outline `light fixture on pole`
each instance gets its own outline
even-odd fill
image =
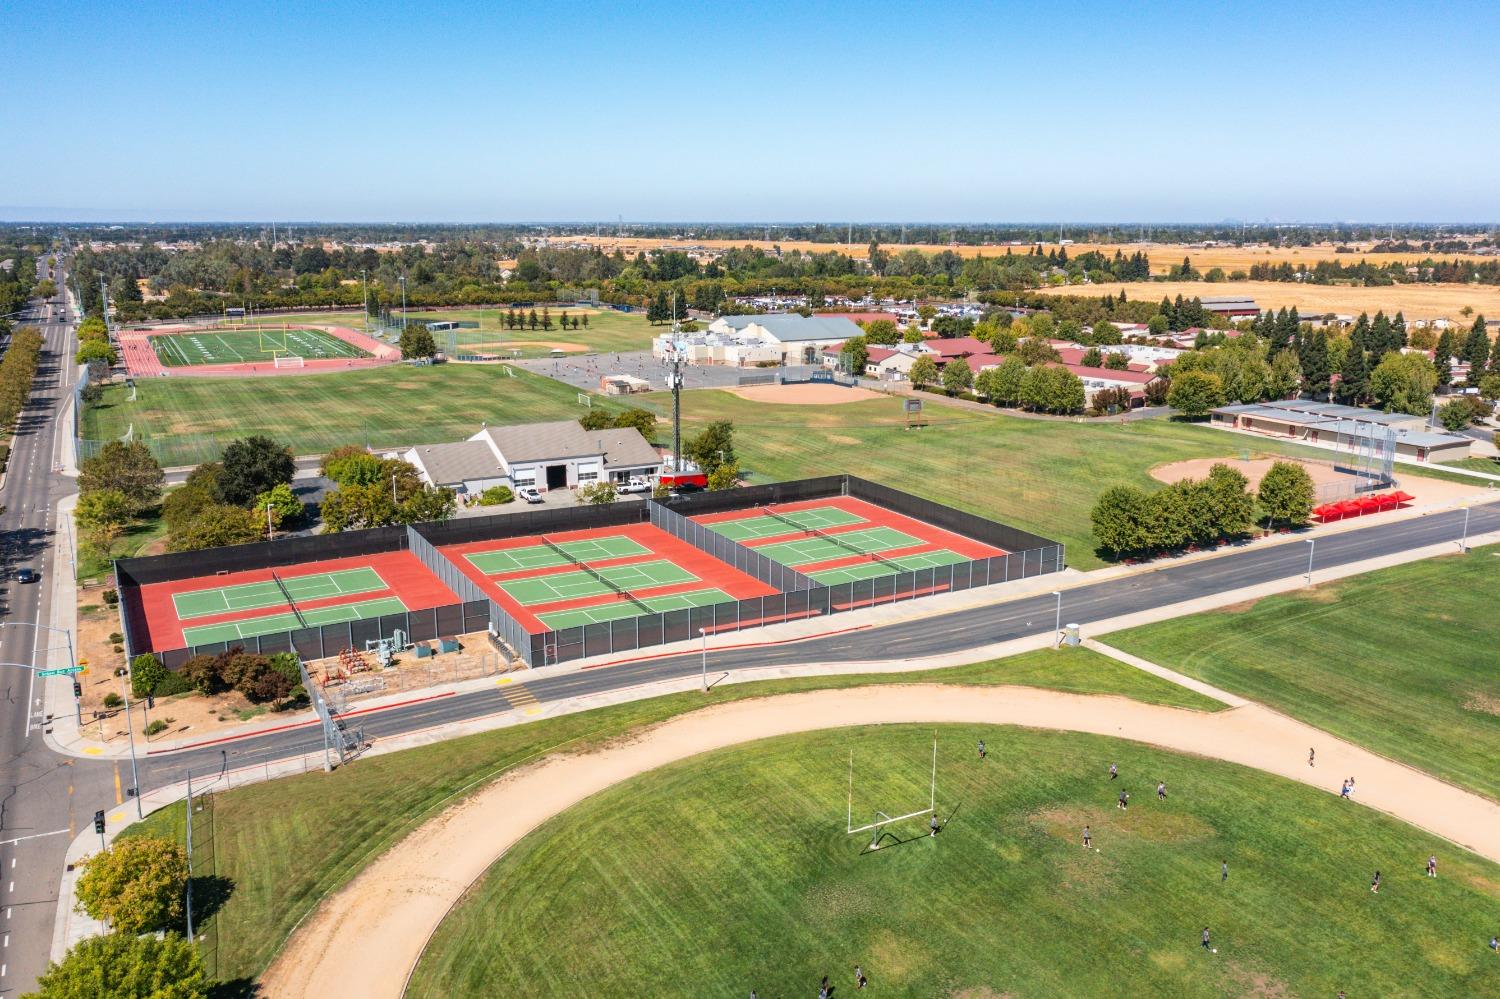
[[[705,627],[699,629],[701,641],[702,686],[703,692],[706,694],[709,690],[706,677],[707,635]]]
[[[1462,535],[1459,545],[1461,553],[1467,553],[1468,549],[1467,544],[1467,537],[1469,526],[1470,506],[1466,503],[1463,508],[1464,510],[1464,517]]]
[[[1054,633],[1054,647],[1061,645],[1061,599],[1062,595],[1061,591],[1052,591],[1052,595],[1056,598],[1056,617]]]
[[[1306,542],[1309,546],[1307,570],[1305,576],[1305,582],[1310,587],[1313,568],[1313,562],[1315,550],[1315,539],[1306,539]]]

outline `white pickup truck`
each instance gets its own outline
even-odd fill
[[[617,492],[624,494],[643,493],[650,492],[653,488],[651,483],[648,479],[637,476],[632,476],[628,480],[617,485]]]

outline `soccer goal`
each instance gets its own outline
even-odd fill
[[[936,780],[937,740],[935,732],[932,744],[928,807],[893,815],[879,808],[873,810],[872,821],[856,827],[853,822],[853,809],[855,778],[855,758],[852,749],[849,758],[848,796],[846,814],[847,835],[853,835],[866,832],[872,833],[868,850],[878,850],[887,825],[909,819],[936,814],[935,803]]]
[[[586,393],[579,392],[577,395],[578,404],[586,408],[592,408],[592,396]]]
[[[281,352],[279,352],[273,355],[273,365],[277,368],[305,368],[305,358],[299,355]]]

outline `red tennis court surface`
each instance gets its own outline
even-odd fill
[[[907,571],[939,565],[1006,555],[1006,551],[850,496],[838,496],[700,515],[691,518],[826,585],[891,573],[893,567]]]
[[[528,631],[537,633],[686,606],[701,606],[728,598],[746,599],[774,594],[776,589],[651,525],[643,523],[474,542],[440,547],[439,552],[464,572]],[[598,580],[596,574],[612,580],[636,600],[625,597]]]
[[[146,584],[126,606],[131,608],[135,644],[144,649],[179,649],[195,644],[185,638],[185,631],[196,630],[203,635],[216,626],[238,624],[246,634],[255,631],[254,621],[292,614],[284,598],[274,603],[252,598],[244,609],[179,617],[179,608],[202,602],[202,596],[214,590],[222,594],[265,592],[274,572],[294,593],[297,609],[307,616],[316,611],[324,611],[320,619],[339,616],[329,609],[397,600],[408,610],[421,610],[458,603],[460,599],[410,552],[399,551],[221,574],[214,574]],[[298,590],[306,591],[307,577],[323,577],[352,570],[374,570],[382,586],[360,585],[355,592],[310,599],[295,596]],[[279,633],[299,627],[293,620],[291,627],[276,627],[265,633]]]

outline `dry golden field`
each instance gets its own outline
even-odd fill
[[[1352,287],[1328,285],[1304,285],[1288,282],[1184,282],[1118,283],[1039,289],[1044,293],[1098,296],[1117,294],[1123,288],[1131,300],[1159,301],[1163,297],[1249,296],[1262,308],[1277,309],[1294,304],[1303,315],[1330,313],[1355,314],[1383,310],[1390,315],[1400,310],[1408,320],[1444,317],[1463,322],[1462,308],[1468,307],[1491,318],[1500,316],[1500,286],[1461,284],[1414,284],[1377,287]]]
[[[1333,243],[1301,248],[1282,248],[1263,246],[1235,247],[1192,247],[1179,244],[1143,243],[1098,245],[1079,243],[1067,246],[1070,256],[1096,249],[1111,256],[1118,250],[1128,255],[1142,249],[1150,257],[1153,274],[1165,274],[1186,256],[1200,272],[1221,266],[1227,273],[1237,269],[1248,270],[1253,263],[1284,262],[1313,264],[1320,260],[1337,260],[1347,264],[1363,259],[1373,263],[1414,262],[1430,255],[1435,259],[1495,259],[1476,254],[1336,253]],[[798,250],[808,253],[825,253],[836,250],[861,259],[867,255],[868,240],[851,245],[797,241],[720,240],[676,240],[657,238],[574,235],[553,239],[554,245],[595,245],[610,253],[618,248],[631,255],[658,249],[725,249],[748,245],[768,249],[778,245],[783,251]],[[938,244],[882,244],[891,253],[913,248],[930,254],[950,249],[964,257],[1004,255],[1008,247],[1012,252],[1026,253],[1028,246],[953,246]],[[1042,244],[1045,250],[1056,250],[1057,244]]]

